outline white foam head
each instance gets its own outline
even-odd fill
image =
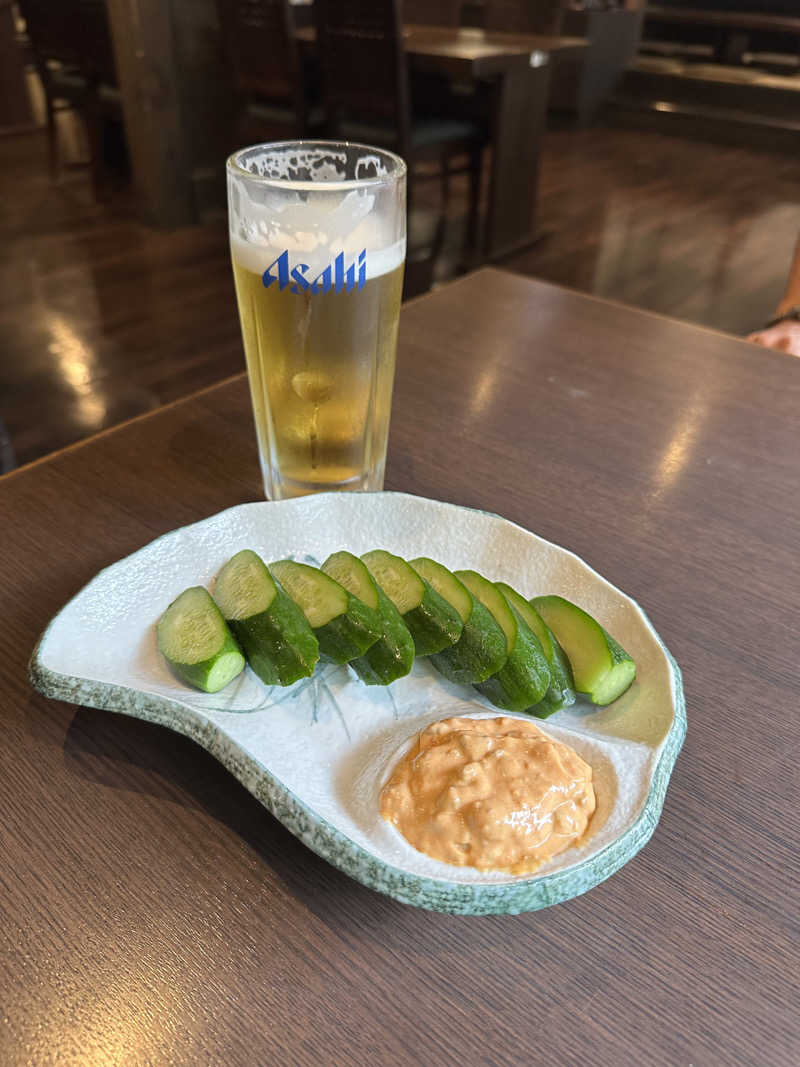
[[[237,264],[260,274],[286,249],[293,261],[302,258],[312,276],[325,268],[341,252],[353,259],[366,249],[367,278],[372,278],[396,269],[405,259],[405,170],[390,176],[380,155],[367,148],[353,154],[357,146],[341,146],[341,151],[327,145],[315,149],[290,151],[282,146],[238,153],[236,160],[247,157],[247,171],[241,164],[228,167],[229,213],[232,257]]]

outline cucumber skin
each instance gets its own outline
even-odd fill
[[[377,597],[377,585],[365,564],[358,557],[346,550],[342,550],[330,555],[323,563],[320,570],[338,582],[349,592],[360,600],[377,613],[380,614]],[[344,582],[339,579],[329,568],[334,560],[342,560],[357,576],[354,583],[360,587],[354,591]],[[361,570],[366,571],[366,577],[375,593],[375,605],[369,604],[362,594],[365,590],[360,586]],[[336,568],[334,563],[332,569]]]
[[[321,656],[331,662],[342,665],[365,654],[369,648],[379,640],[383,629],[379,615],[360,600],[345,590],[347,598],[347,611],[314,630],[318,642]]]
[[[634,662],[630,655],[616,640],[616,639],[602,627],[612,658],[612,669],[622,662],[627,661]]]
[[[403,613],[401,617],[411,633],[417,656],[426,656],[439,651],[455,643],[461,635],[463,624],[456,610],[405,560],[385,550],[374,550],[361,556],[377,585],[381,588],[379,579],[370,566],[369,557],[377,555],[386,556],[400,564],[400,570],[406,567],[414,579],[422,584],[422,599],[416,606]]]
[[[219,686],[212,689],[207,686],[207,677],[215,664],[224,654],[237,653],[241,658],[241,665],[238,671],[224,685],[229,684],[245,667],[245,657],[228,625],[226,625],[224,641],[219,651],[207,660],[192,664],[180,663],[164,656],[175,674],[182,680],[194,687],[204,692],[213,693],[220,691],[225,686]]]
[[[495,706],[508,711],[526,712],[539,703],[546,694],[550,681],[550,672],[540,642],[521,616],[512,607],[517,623],[517,640],[505,664],[498,672],[474,687]]]
[[[418,557],[408,562],[420,577],[428,581],[432,588],[444,598],[457,611],[464,624],[470,616],[474,599],[469,590],[454,574],[442,565],[429,557]],[[464,616],[452,596],[460,593],[466,598],[468,611]],[[447,585],[452,585],[452,591],[448,593]]]
[[[395,606],[376,582],[376,587],[378,598],[378,612],[383,628],[382,636],[360,657],[351,661],[350,665],[366,685],[388,685],[393,681],[408,674],[413,666],[415,655],[415,648],[412,636]]]
[[[550,685],[541,701],[536,705],[528,709],[529,714],[545,719],[556,712],[574,704],[577,699],[569,663],[554,634],[550,631],[553,653],[553,659],[549,662],[550,670]]]
[[[614,702],[632,683],[636,674],[635,662],[623,647],[586,611],[564,597],[549,597],[532,598],[530,604],[541,614],[538,602],[543,603],[551,599],[560,602],[587,619],[599,629],[603,636],[611,664],[608,670],[589,689],[579,691],[600,707]],[[622,685],[607,687],[614,675],[623,677]],[[630,668],[619,669],[623,664],[630,664]]]
[[[526,600],[515,589],[504,582],[495,583],[502,593],[511,608],[519,613],[539,640],[550,670],[550,684],[543,698],[536,706],[529,709],[530,713],[542,718],[546,718],[565,707],[571,706],[577,700],[569,661],[551,629],[547,625],[536,610],[532,602]],[[531,620],[524,613],[523,608],[530,612]]]
[[[576,695],[572,673],[568,658],[551,629],[543,622],[550,639],[553,652],[553,657],[550,663],[551,679],[550,689],[559,694],[562,701],[560,707],[567,707],[575,703]]]
[[[612,666],[611,670],[589,697],[599,706],[605,706],[612,703],[622,695],[632,684],[636,676],[636,669],[635,662],[626,650],[602,627],[612,658]],[[612,675],[616,677],[621,675],[623,680],[621,685],[614,685],[609,692],[607,687]],[[620,669],[624,664],[626,669]]]
[[[558,711],[574,704],[576,700],[576,694],[568,659],[553,633],[544,624],[548,631],[552,646],[553,658],[549,661],[550,673],[550,684],[545,695],[539,703],[529,709],[529,713],[540,718],[546,718]]]
[[[402,618],[409,630],[414,642],[416,656],[423,657],[439,652],[457,642],[463,632],[463,624],[456,610],[420,576],[425,588],[422,601],[418,606],[409,610]]]
[[[241,645],[249,664],[258,677],[268,685],[288,686],[300,679],[311,675],[319,658],[319,647],[317,639],[300,609],[276,581],[277,592],[267,610],[243,620],[226,620],[232,632]]]
[[[504,631],[481,601],[470,594],[474,603],[472,613],[464,624],[461,636],[455,644],[431,656],[431,663],[449,681],[459,684],[476,684],[482,682],[499,671],[507,661],[506,640]]]

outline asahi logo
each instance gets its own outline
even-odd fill
[[[308,277],[309,265],[304,263],[290,264],[288,250],[284,250],[263,272],[262,281],[265,288],[270,288],[276,281],[280,292],[288,287],[290,292],[298,295],[307,291],[313,294],[335,293],[360,291],[366,283],[366,249],[362,249],[357,258],[346,267],[344,253],[340,252],[335,259],[314,277]]]

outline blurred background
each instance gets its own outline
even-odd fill
[[[678,0],[571,3],[562,0],[104,0],[0,0],[0,470],[5,471],[244,370],[227,243],[224,160],[235,147],[263,140],[335,136],[393,147],[411,163],[407,298],[469,270],[489,264],[720,330],[745,335],[771,317],[782,291],[800,225],[800,3],[796,0]]]

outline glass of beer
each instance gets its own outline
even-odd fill
[[[231,255],[265,491],[269,500],[328,490],[379,490],[383,486],[406,246],[406,165],[400,157],[380,149],[349,143],[306,141],[259,145],[242,149],[228,159],[227,170]]]

